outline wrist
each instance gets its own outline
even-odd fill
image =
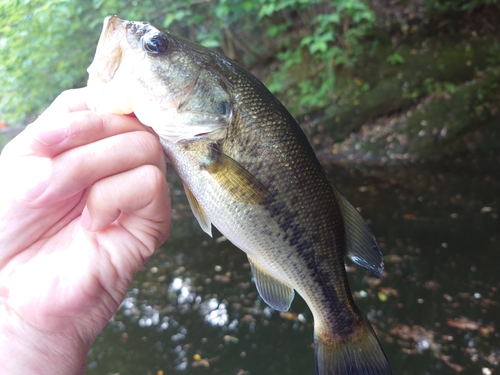
[[[88,352],[91,343],[87,343],[76,337],[66,337],[62,335],[43,332],[22,321],[14,312],[0,302],[0,374],[19,375],[43,375],[47,374],[76,375],[83,373]]]

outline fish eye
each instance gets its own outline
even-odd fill
[[[145,51],[151,54],[162,54],[166,52],[168,48],[168,44],[164,37],[162,35],[158,34],[153,36],[145,38],[145,40],[143,40],[143,47]]]

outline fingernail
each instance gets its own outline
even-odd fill
[[[91,218],[87,207],[86,205],[82,213],[81,218],[80,225],[85,229],[91,232],[92,226]]]
[[[67,128],[61,128],[57,129],[53,129],[49,130],[39,133],[36,137],[36,139],[45,145],[50,146],[57,144],[63,141],[67,136]]]

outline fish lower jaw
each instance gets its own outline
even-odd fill
[[[158,135],[164,142],[176,143],[180,141],[190,140],[194,140],[200,138],[209,133],[206,129],[182,129],[175,126],[168,127],[168,126],[161,127],[157,126],[150,126]]]
[[[141,122],[146,125],[151,127],[163,141],[167,142],[176,143],[180,141],[197,140],[217,134],[216,132],[225,126],[215,125],[201,125],[185,124],[181,121],[176,121],[175,115],[171,117],[163,115],[158,117],[162,119],[162,122],[152,120],[151,118],[145,119],[136,113],[136,115]]]
[[[116,105],[112,103],[98,103],[90,99],[87,103],[88,108],[93,111],[96,112],[108,113],[122,115],[130,115],[134,113],[132,106],[128,105]]]
[[[189,127],[184,126],[176,122],[177,114],[176,109],[172,108],[160,110],[137,105],[132,106],[134,115],[138,118],[141,123],[153,129],[163,141],[175,143],[183,139],[190,138],[190,134]]]
[[[93,76],[89,76],[88,84],[87,85],[89,92],[87,103],[88,107],[91,111],[118,114],[129,114],[133,112],[133,108],[131,102],[131,98],[125,93],[110,84],[108,84],[98,77]]]

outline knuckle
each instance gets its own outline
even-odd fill
[[[141,131],[139,132],[134,132],[130,134],[130,137],[134,137],[134,141],[138,142],[138,148],[140,153],[142,154],[141,157],[145,162],[157,164],[157,161],[163,159],[163,150],[158,140],[155,136],[148,132]]]
[[[86,111],[84,112],[76,112],[67,114],[67,133],[69,137],[76,138],[81,138],[85,139],[89,138],[91,133],[99,133],[103,132],[105,127],[102,118],[98,114]]]
[[[157,137],[156,137],[152,134],[148,132],[143,132],[142,131],[144,140],[148,149],[156,154],[161,153],[163,152],[160,144]]]
[[[166,184],[165,177],[161,171],[155,166],[148,164],[141,168],[143,175],[144,180],[147,181],[150,190],[153,195],[164,189],[164,185]]]
[[[81,117],[82,115],[81,121],[82,121],[86,124],[88,128],[87,131],[93,132],[96,133],[100,133],[104,132],[105,128],[105,122],[101,115],[97,114],[93,112],[85,112],[81,113]]]

